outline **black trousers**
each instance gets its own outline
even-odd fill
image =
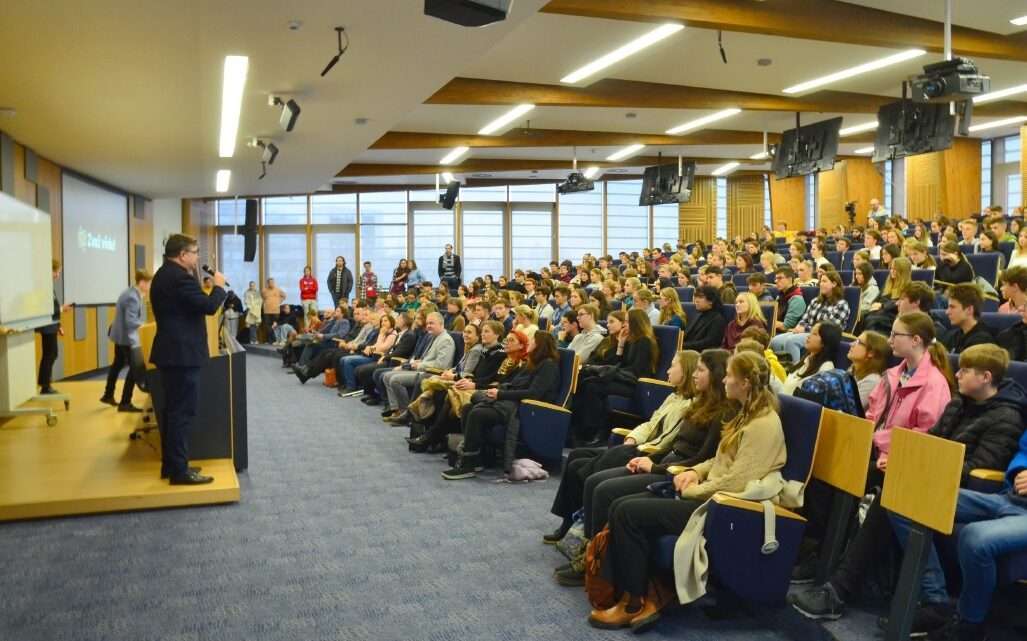
[[[311,377],[315,377],[330,368],[334,368],[337,364],[339,359],[344,356],[351,353],[348,351],[334,348],[322,350],[322,351],[306,365],[306,367]],[[340,379],[339,384],[343,383]]]
[[[199,397],[198,385],[201,371],[201,367],[165,367],[160,369],[161,380],[165,396],[165,400],[160,419],[162,454],[162,474],[166,473],[173,478],[185,475],[188,471],[189,453],[189,433],[196,415]]]
[[[583,506],[585,481],[596,473],[611,469],[623,469],[627,462],[637,455],[637,448],[633,445],[621,445],[610,448],[578,448],[571,451],[566,461],[556,495],[551,510],[553,514],[568,519]]]
[[[50,387],[52,380],[52,372],[53,366],[58,356],[58,333],[41,333],[41,358],[39,368],[37,383],[42,388]]]
[[[273,343],[275,339],[272,328],[272,325],[277,322],[279,318],[279,314],[269,314],[266,313],[262,314],[261,323],[264,329],[266,342]]]
[[[125,405],[131,404],[133,392],[135,387],[134,376],[131,366],[131,358],[132,348],[128,345],[115,345],[115,350],[114,359],[109,369],[107,379],[104,397],[108,397],[113,398],[117,379],[122,369],[127,367],[128,369],[123,388],[120,404]]]
[[[609,424],[607,396],[614,395],[633,397],[635,385],[613,381],[605,382],[597,378],[592,378],[584,380],[579,386],[579,391],[574,395],[572,421],[575,435],[581,440],[604,439],[608,437],[611,428]]]
[[[436,413],[431,417],[431,424],[425,433],[425,437],[430,444],[441,443],[449,433],[458,433],[460,429],[460,423],[452,412],[447,397],[447,390],[439,390],[433,394],[432,398]]]
[[[843,600],[849,601],[859,594],[864,579],[870,569],[878,566],[886,556],[894,541],[893,531],[886,511],[880,504],[879,495],[870,505],[862,525],[846,549],[838,566],[832,574],[829,580]]]
[[[655,474],[632,474],[624,466],[595,472],[585,480],[583,501],[585,537],[592,538],[607,525],[611,509],[616,500],[626,496],[645,493],[648,485],[662,481],[670,480],[670,476]]]
[[[613,503],[610,516],[610,536],[606,559],[615,587],[634,596],[646,595],[651,574],[653,552],[661,537],[667,535],[680,535],[692,514],[703,502],[695,500],[654,498],[651,493],[623,496]]]
[[[375,361],[373,362],[364,364],[357,367],[354,371],[355,379],[357,383],[357,389],[363,389],[367,394],[373,389],[373,382],[372,378],[375,371],[381,367],[389,367],[391,366],[382,365]],[[344,379],[337,379],[341,382]]]

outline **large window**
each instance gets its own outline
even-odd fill
[[[241,226],[245,224],[245,199],[234,199],[230,200],[220,200],[216,202],[216,224],[219,226]]]
[[[817,224],[816,212],[817,196],[816,192],[817,186],[816,174],[809,174],[806,180],[806,196],[807,200],[806,207],[806,221],[808,230],[812,230],[816,228]]]
[[[261,285],[259,277],[259,256],[255,256],[252,262],[244,262],[244,238],[230,228],[218,232],[218,269],[224,273],[228,282],[233,284],[232,290],[241,297],[243,293],[248,287],[250,281],[256,282],[259,290]]]
[[[719,238],[727,238],[728,232],[728,217],[727,194],[727,181],[726,177],[717,177],[715,185],[716,189],[716,236]]]
[[[378,277],[380,288],[387,288],[391,280],[393,272],[401,258],[407,257],[407,195],[405,191],[361,194],[359,199],[360,225],[360,262],[371,261],[373,270]],[[354,277],[358,279],[363,270],[362,266],[356,264],[353,269]]]
[[[546,202],[551,203],[556,201],[556,197],[555,184],[548,184],[520,185],[511,185],[509,188],[509,198],[511,202]]]
[[[603,252],[603,182],[596,182],[592,191],[574,193],[559,196],[558,217],[558,259],[579,260],[587,252],[599,257]]]
[[[679,236],[679,206],[676,202],[670,204],[660,205],[652,207],[653,217],[653,245],[662,248],[664,243],[668,243],[675,249]]]
[[[1019,163],[1021,158],[1021,139],[1019,135],[1015,136],[1007,137],[1003,139],[1003,155],[1005,163]]]
[[[894,168],[892,160],[886,160],[884,167],[884,201],[883,205],[885,210],[889,212],[893,211],[893,198]]]
[[[992,140],[983,140],[981,148],[981,211],[991,204],[993,196],[992,181]]]
[[[642,248],[649,246],[649,207],[637,205],[642,185],[640,181],[607,181],[607,249],[613,256],[622,251],[630,252],[640,252]]]
[[[307,196],[288,196],[284,197],[264,198],[264,225],[307,225]]]
[[[471,282],[474,278],[490,274],[495,278],[504,272],[504,233],[503,222],[505,206],[496,204],[479,204],[465,202],[462,206],[462,242],[463,252],[461,256],[464,282]]]
[[[1008,214],[1012,214],[1015,209],[1022,206],[1024,202],[1022,191],[1022,177],[1019,173],[1007,176],[1007,183],[1006,204],[1005,209]]]
[[[311,197],[311,218],[312,224],[356,224],[357,196],[353,194],[328,194],[324,195],[315,195]]]
[[[461,188],[458,199],[462,202],[498,202],[503,203],[507,202],[508,197],[507,192],[507,186],[504,185],[500,186],[481,187],[467,188]]]
[[[267,277],[275,279],[276,283],[286,294],[286,302],[293,304],[300,304],[298,283],[303,274],[303,269],[306,264],[307,250],[305,232],[295,232],[271,231],[266,233],[266,269]]]
[[[360,270],[356,264],[356,237],[354,231],[322,231],[315,229],[313,236],[314,277],[319,280],[318,301],[318,308],[330,308],[332,304],[331,296],[327,288],[327,279],[331,270],[335,265],[335,256],[343,256],[355,280]],[[349,298],[355,297],[355,291],[351,290]]]
[[[535,205],[513,204],[511,208],[511,256],[512,270],[520,269],[538,271],[552,260],[552,206],[543,204]]]
[[[454,212],[429,203],[412,203],[414,231],[414,257],[419,268],[426,279],[435,284],[439,283],[437,264],[438,258],[443,254],[446,243],[455,245],[454,226]]]
[[[764,213],[763,218],[765,227],[772,228],[772,215],[770,189],[770,176],[765,174],[764,176],[763,185]]]

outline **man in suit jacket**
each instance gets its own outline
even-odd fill
[[[109,369],[106,386],[101,402],[111,405],[118,405],[118,412],[141,412],[141,409],[132,405],[132,396],[135,384],[131,361],[133,348],[140,347],[138,329],[144,322],[143,297],[149,292],[152,276],[147,270],[137,270],[135,274],[135,286],[126,289],[117,300],[114,319],[109,329],[108,334],[115,347],[114,359]],[[117,379],[124,366],[128,368],[120,403],[113,398]]]
[[[460,257],[453,252],[453,247],[450,243],[445,246],[444,254],[438,258],[438,274],[440,278],[440,284],[446,285],[454,296],[461,282],[462,276],[462,266]]]
[[[444,319],[440,313],[434,311],[426,317],[426,329],[431,338],[421,358],[408,361],[392,372],[383,376],[384,385],[386,390],[386,407],[382,414],[384,420],[398,424],[404,424],[409,421],[410,415],[406,410],[409,404],[411,391],[419,388],[420,381],[432,374],[426,370],[444,370],[453,366],[456,348],[454,340],[444,328]]]
[[[160,418],[162,442],[162,478],[169,477],[171,484],[192,485],[213,482],[213,477],[199,475],[199,469],[188,467],[188,432],[196,414],[200,371],[209,358],[206,333],[205,316],[214,314],[226,299],[224,275],[217,271],[213,276],[214,287],[209,295],[203,292],[197,279],[198,245],[195,239],[183,234],[174,234],[166,241],[163,264],[153,278],[150,294],[156,325],[156,333],[149,360],[159,369],[166,400]]]

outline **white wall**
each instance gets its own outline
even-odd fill
[[[181,233],[182,205],[181,199],[171,198],[167,199],[154,199],[153,204],[154,221],[153,228],[154,236],[153,241],[153,271],[161,266],[165,239],[170,235],[176,233]]]

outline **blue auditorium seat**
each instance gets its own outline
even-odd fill
[[[966,257],[973,268],[975,274],[980,277],[989,284],[993,286],[997,283],[997,279],[1000,267],[1000,261],[1003,255],[998,252],[984,252],[986,253],[967,254]]]
[[[1022,318],[1020,314],[1003,314],[995,312],[985,312],[981,314],[981,322],[992,331],[992,333],[997,335],[1000,332],[1022,322]]]
[[[926,282],[928,286],[934,286],[935,270],[929,269],[911,269],[911,281],[921,281]]]
[[[689,302],[693,301],[694,287],[676,287],[675,289],[678,294],[679,298],[682,303]]]
[[[849,316],[843,328],[843,332],[853,332],[859,316],[859,303],[861,291],[858,287],[850,286],[845,286],[843,296],[849,307]]]
[[[887,279],[889,275],[889,269],[874,269],[874,277],[880,289],[883,291]]]

